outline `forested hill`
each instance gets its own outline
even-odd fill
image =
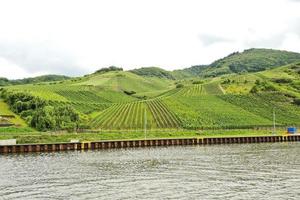
[[[252,48],[254,49],[249,49],[242,52],[235,52],[206,66],[201,65],[192,67],[177,71],[177,73],[185,74],[189,74],[193,76],[214,77],[219,76],[225,74],[237,73],[254,72],[262,71],[285,65],[299,61],[300,61],[300,54],[298,53],[278,50],[268,49],[256,49]]]
[[[71,78],[70,77],[62,75],[42,75],[44,76],[39,76],[31,78],[18,79],[14,80],[10,80],[6,78],[2,77],[0,77],[0,86],[15,85],[29,84],[33,84],[43,82],[60,81],[66,80]]]
[[[145,67],[141,68],[135,69],[129,71],[131,72],[138,75],[143,76],[153,77],[164,78],[171,79],[175,79],[171,72],[165,70],[157,67]]]

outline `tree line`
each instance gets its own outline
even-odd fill
[[[38,97],[32,95],[28,93],[21,92],[9,91],[3,88],[0,88],[0,96],[9,106],[12,111],[19,115],[26,121],[28,125],[40,131],[59,130],[63,130],[74,131],[81,128],[87,128],[84,118],[72,107],[68,105],[53,106],[47,101]]]

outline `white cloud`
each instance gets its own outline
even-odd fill
[[[300,15],[300,5],[294,0],[226,0],[166,0],[162,1],[156,0],[78,0],[25,0],[0,0],[0,58],[23,70],[24,76],[48,73],[63,73],[69,75],[76,75],[94,71],[98,68],[113,65],[121,66],[127,69],[144,66],[159,66],[169,69],[188,67],[192,65],[209,63],[232,52],[254,47],[281,48],[287,50],[300,51],[297,47],[300,31],[299,23]],[[5,70],[8,77],[15,77],[14,71],[10,69],[3,70],[6,65],[0,63],[0,77]]]
[[[11,63],[7,60],[3,58],[0,58],[0,77],[5,77],[10,79],[14,79],[27,77],[33,75],[28,73],[25,70],[18,66],[12,63]]]

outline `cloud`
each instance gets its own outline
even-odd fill
[[[62,74],[75,75],[82,74],[83,71],[80,67],[76,62],[76,58],[65,51],[59,47],[51,46],[51,43],[35,42],[13,41],[15,42],[4,41],[0,41],[0,57],[17,66],[21,67],[25,72],[35,74],[40,74],[51,73]]]
[[[199,38],[201,41],[201,42],[204,46],[208,46],[218,43],[228,42],[232,42],[234,40],[226,38],[225,38],[221,36],[210,34],[199,34]]]
[[[141,0],[116,0],[104,1],[92,0],[88,1],[46,0],[42,1],[36,0],[19,1],[15,0],[5,1],[0,0],[0,60],[0,76],[5,73],[11,77],[18,76],[32,76],[37,74],[56,73],[70,75],[77,75],[92,72],[99,68],[114,65],[129,69],[145,66],[158,66],[169,70],[182,68],[200,64],[207,64],[234,51],[241,51],[245,49],[259,47],[297,51],[298,39],[300,35],[300,5],[291,0],[229,0],[225,1],[219,0],[190,0],[186,1],[178,0]]]

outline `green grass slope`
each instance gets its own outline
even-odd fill
[[[154,76],[155,77],[149,76],[142,76],[135,74],[131,72],[117,71],[107,72],[109,73],[99,74],[94,74],[86,78],[87,79],[75,84],[78,85],[85,85],[97,87],[102,88],[108,90],[120,92],[129,91],[129,92],[133,91],[136,95],[148,93],[151,95],[151,92],[156,91],[164,91],[173,87],[174,87],[174,81],[166,78],[161,78]]]

